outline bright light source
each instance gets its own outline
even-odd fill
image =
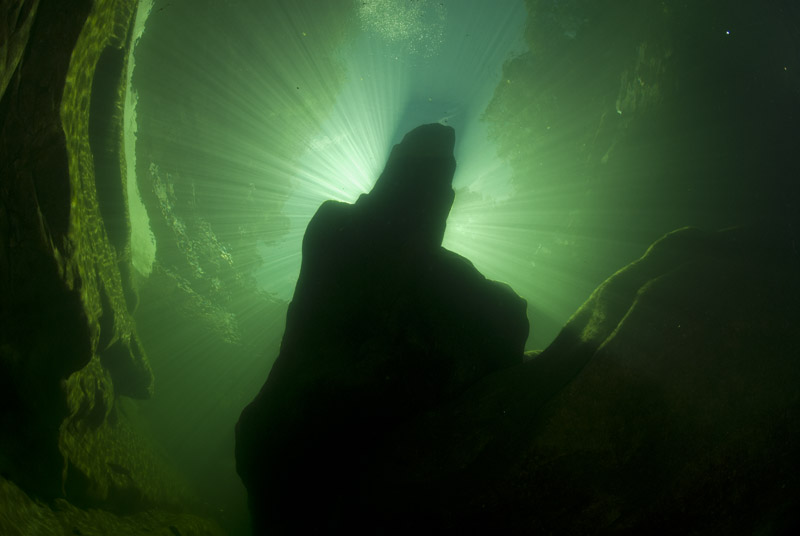
[[[344,80],[335,97],[334,112],[314,130],[293,174],[293,190],[283,209],[291,221],[291,229],[281,242],[261,248],[265,261],[262,280],[264,287],[285,299],[291,298],[300,263],[300,243],[306,225],[320,204],[329,198],[353,203],[361,193],[368,192],[381,171],[392,145],[399,142],[405,133],[420,124],[438,122],[455,127],[457,142],[455,151],[458,165],[453,185],[459,192],[448,226],[446,245],[476,262],[483,270],[490,270],[500,258],[491,251],[475,251],[475,234],[487,231],[474,228],[477,223],[461,198],[469,195],[471,210],[503,210],[496,203],[512,195],[510,166],[499,158],[481,116],[502,79],[503,63],[525,50],[523,35],[526,13],[523,1],[514,0],[458,2],[400,2],[386,1],[359,4],[359,30],[337,54],[344,68]],[[500,277],[502,271],[486,275]],[[509,230],[495,229],[500,235]],[[476,206],[476,196],[483,202]]]

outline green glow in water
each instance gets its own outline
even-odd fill
[[[491,270],[491,252],[474,248],[476,234],[469,231],[476,222],[469,213],[478,204],[483,211],[502,211],[507,209],[495,202],[512,196],[509,164],[499,159],[482,116],[501,78],[503,63],[526,49],[522,37],[526,11],[521,1],[508,0],[498,3],[473,2],[466,5],[441,2],[369,2],[357,6],[359,25],[335,54],[342,66],[340,90],[325,99],[333,101],[333,110],[308,137],[307,150],[299,158],[292,191],[283,208],[292,221],[289,232],[281,241],[260,248],[265,261],[261,277],[262,285],[284,299],[290,300],[299,267],[299,244],[306,225],[318,206],[328,198],[353,203],[360,194],[368,191],[381,170],[392,144],[399,142],[405,132],[422,123],[441,122],[457,128],[456,157],[459,163],[453,185],[459,191],[448,228],[446,246],[462,253],[472,243],[472,259],[489,271],[488,276],[508,280],[508,274]],[[301,32],[301,41],[311,35]]]
[[[776,49],[737,29],[735,40],[721,33],[716,6],[682,2],[627,2],[576,0],[225,0],[166,0],[156,3],[135,53],[137,59],[131,82],[138,94],[135,169],[147,219],[129,191],[135,262],[144,274],[154,267],[148,284],[179,287],[174,293],[153,291],[145,339],[160,387],[153,412],[175,452],[205,476],[211,449],[229,439],[232,423],[262,385],[281,340],[286,304],[292,295],[300,263],[301,241],[308,221],[325,199],[352,202],[373,187],[393,143],[418,124],[440,121],[456,129],[456,195],[443,245],[470,259],[485,276],[509,283],[529,303],[530,349],[546,347],[569,317],[603,280],[633,260],[664,233],[689,225],[711,230],[756,220],[761,212],[797,211],[792,186],[764,187],[765,166],[788,161],[795,124],[782,107],[797,71]],[[176,295],[216,322],[197,337],[191,330],[209,318],[184,317],[173,301]],[[764,128],[769,119],[784,121],[782,130]],[[268,306],[258,307],[263,290],[271,294]],[[739,16],[749,18],[768,11],[747,9]],[[766,98],[754,109],[753,93]],[[220,480],[208,477],[213,491]],[[230,454],[231,444],[217,449]]]

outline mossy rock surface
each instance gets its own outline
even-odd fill
[[[5,534],[28,534],[40,519],[76,524],[72,534],[140,534],[144,529],[125,528],[128,519],[115,517],[126,513],[146,526],[168,529],[165,514],[151,524],[146,513],[162,507],[181,512],[194,501],[190,490],[159,453],[132,400],[151,397],[154,377],[132,315],[137,299],[131,276],[122,108],[132,27],[138,3],[133,0],[99,0],[62,3],[19,2],[1,14],[0,24],[10,29],[0,90],[0,238],[0,471],[5,479],[0,507]],[[214,534],[190,529],[180,534]]]

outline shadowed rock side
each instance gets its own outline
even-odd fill
[[[441,247],[445,224],[454,196],[451,183],[455,167],[453,129],[436,124],[418,127],[393,149],[385,169],[370,194],[362,195],[354,205],[326,201],[311,221],[304,236],[302,268],[287,319],[281,352],[260,394],[243,412],[237,427],[237,469],[247,487],[256,534],[310,534],[315,530],[368,530],[369,516],[362,512],[365,500],[362,479],[381,461],[374,455],[385,447],[386,435],[401,423],[450,400],[490,372],[521,364],[528,331],[525,302],[506,285],[486,280],[469,261]]]
[[[688,228],[672,232],[653,244],[642,258],[614,274],[593,293],[547,349],[520,362],[518,352],[470,352],[475,328],[446,331],[431,318],[469,316],[460,294],[451,310],[455,287],[420,286],[422,297],[402,322],[388,320],[392,307],[376,307],[375,294],[348,292],[354,283],[328,286],[339,277],[338,268],[319,268],[327,285],[312,286],[314,270],[305,269],[297,293],[326,294],[337,306],[320,301],[314,311],[292,304],[282,356],[257,400],[245,411],[239,426],[238,469],[249,488],[258,533],[304,533],[310,526],[373,534],[462,533],[541,534],[796,534],[799,528],[800,480],[797,469],[800,458],[800,363],[797,358],[800,260],[793,241],[776,230],[736,229],[710,233]],[[441,249],[431,257],[445,271],[458,264]],[[443,354],[438,343],[459,336],[457,354]],[[357,214],[365,200],[353,207],[329,206],[322,209]],[[342,302],[350,307],[331,321],[322,321]],[[344,328],[354,311],[360,311],[356,328]],[[307,332],[296,321],[318,317]],[[346,225],[326,227],[328,233],[344,232]],[[365,282],[366,266],[352,280]],[[493,341],[516,341],[509,332]],[[308,236],[322,232],[314,220]],[[476,372],[468,378],[457,374],[465,368]],[[415,335],[427,329],[427,340]]]
[[[60,534],[221,534],[216,522],[176,512],[193,507],[195,499],[181,477],[164,460],[132,400],[151,396],[154,376],[131,313],[137,300],[130,272],[129,233],[122,145],[124,81],[137,0],[46,2],[18,0],[4,3],[0,13],[0,535]]]
[[[619,271],[598,288],[545,351],[520,365],[492,374],[451,402],[396,428],[364,483],[372,492],[367,508],[379,519],[392,521],[384,533],[611,534],[796,534],[798,529],[800,408],[798,342],[799,259],[791,241],[779,237],[775,231],[732,230],[711,234],[688,228],[668,234],[653,245],[642,258]]]

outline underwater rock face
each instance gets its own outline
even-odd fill
[[[184,534],[221,533],[215,522],[158,511],[159,507],[177,510],[189,502],[189,491],[162,459],[136,420],[137,407],[130,399],[147,399],[153,392],[153,375],[131,313],[135,309],[136,293],[130,274],[129,236],[121,146],[123,85],[131,26],[139,3],[135,0],[40,3],[19,0],[0,10],[0,79],[0,476],[0,534],[136,534],[158,530]],[[209,527],[207,533],[190,527]]]
[[[248,489],[255,533],[311,533],[315,530],[356,529],[364,517],[362,480],[377,462],[388,433],[400,423],[453,398],[489,373],[521,363],[528,330],[525,301],[504,284],[486,280],[467,260],[441,247],[446,219],[454,197],[451,182],[455,168],[453,128],[432,124],[415,128],[394,149],[372,192],[361,196],[354,205],[326,201],[309,224],[303,242],[302,267],[288,317],[280,354],[260,394],[243,412],[237,427],[237,470]]]
[[[737,229],[711,233],[688,228],[670,233],[652,245],[643,257],[607,279],[572,317],[555,341],[544,352],[496,361],[467,382],[457,382],[460,361],[456,358],[436,374],[430,365],[438,355],[415,330],[413,314],[393,323],[366,296],[334,286],[313,286],[313,270],[305,270],[297,291],[305,300],[292,305],[282,354],[259,397],[246,409],[238,426],[238,469],[249,490],[257,533],[305,533],[309,527],[369,534],[462,533],[533,534],[794,534],[800,525],[796,507],[800,502],[800,404],[797,338],[800,260],[790,240],[774,230]],[[375,327],[349,331],[343,329],[353,317],[343,313],[325,322],[333,307],[309,297],[324,294],[338,303],[369,303],[358,322],[367,316]],[[321,210],[323,218],[358,214],[359,206],[328,205]],[[342,219],[339,226],[310,226],[311,236],[346,230],[352,220]],[[356,333],[373,333],[379,327],[395,326],[380,338],[366,337],[355,352]],[[330,285],[340,277],[340,266],[317,267]],[[296,322],[301,319],[331,326],[303,331]],[[466,363],[478,363],[477,356],[465,351]],[[352,277],[360,282],[367,269]]]
[[[189,513],[155,509],[128,515],[97,509],[81,510],[66,500],[56,499],[53,508],[33,500],[11,482],[0,476],[0,504],[5,507],[0,509],[0,533],[4,536],[60,536],[65,535],[98,536],[135,536],[151,534],[190,536],[227,536],[222,528],[216,523]]]
[[[451,533],[464,531],[512,534],[794,534],[799,526],[800,482],[797,471],[800,454],[800,363],[797,358],[800,287],[797,278],[800,260],[790,241],[772,229],[759,232],[741,229],[712,233],[687,228],[668,234],[653,245],[642,258],[616,273],[598,288],[545,351],[521,365],[491,375],[450,404],[398,428],[369,480],[375,491],[369,507],[382,519],[400,520],[389,532],[410,534],[423,529]]]

